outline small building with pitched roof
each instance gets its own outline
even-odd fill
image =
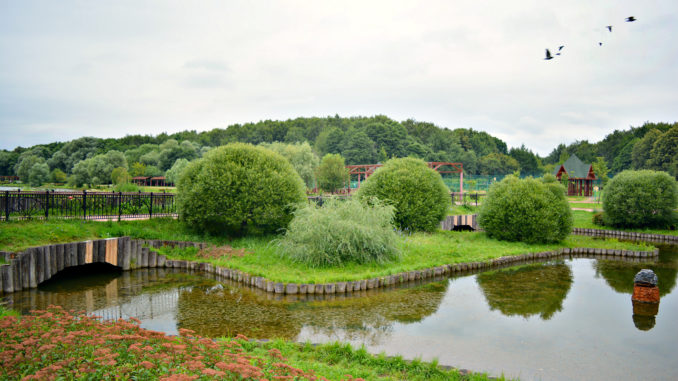
[[[584,164],[574,153],[561,165],[555,168],[553,173],[560,182],[564,172],[569,176],[568,184],[568,196],[593,196],[593,181],[597,180],[591,164]]]

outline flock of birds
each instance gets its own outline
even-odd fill
[[[550,60],[560,55],[562,51],[565,46],[561,45],[553,56],[549,49],[546,49],[545,56],[544,60]],[[626,22],[633,22],[637,20],[634,16],[630,16],[625,19]],[[607,25],[606,28],[611,34],[613,26],[611,25]],[[604,45],[603,44],[602,42],[598,42],[599,47],[600,46]]]

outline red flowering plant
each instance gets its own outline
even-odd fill
[[[101,322],[94,317],[66,310],[57,306],[50,306],[44,311],[34,311],[29,315],[18,318],[14,316],[6,316],[0,319],[0,379],[32,379],[47,380],[81,378],[94,379],[120,379],[201,380],[223,379],[252,380],[317,380],[325,378],[314,375],[313,371],[305,371],[289,366],[278,350],[269,351],[269,355],[253,356],[244,351],[242,345],[247,339],[241,335],[233,339],[216,341],[196,335],[193,331],[180,329],[180,336],[170,337],[162,333],[140,328],[136,319]]]

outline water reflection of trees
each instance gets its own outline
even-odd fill
[[[596,277],[602,277],[611,288],[620,293],[632,294],[634,285],[633,281],[636,274],[642,269],[652,269],[656,274],[659,281],[658,285],[661,297],[669,294],[676,285],[678,274],[678,246],[673,245],[660,246],[660,253],[658,262],[651,262],[639,263],[630,261],[606,260],[598,260],[593,262],[593,267],[596,273]]]
[[[375,290],[347,295],[308,295],[301,298],[288,298],[270,294],[228,283],[225,287],[199,288],[195,287],[190,290],[181,290],[179,298],[177,320],[181,327],[194,330],[200,335],[212,337],[227,335],[243,334],[249,337],[260,338],[282,337],[288,339],[295,339],[304,327],[315,333],[330,335],[340,329],[345,338],[373,342],[384,335],[388,335],[395,322],[416,322],[436,312],[446,291],[448,282],[444,280],[407,288],[388,290]]]
[[[503,314],[509,316],[518,315],[526,318],[537,314],[544,320],[550,319],[554,314],[562,309],[562,305],[570,289],[573,279],[571,269],[562,261],[528,265],[481,273],[476,276],[476,280],[483,292],[489,307],[493,310],[498,310]]]
[[[146,269],[123,272],[111,265],[97,266],[88,265],[69,268],[70,271],[61,272],[42,284],[38,288],[19,291],[6,296],[12,304],[12,307],[24,313],[37,309],[44,309],[50,305],[59,305],[68,310],[91,312],[120,305],[128,300],[130,296],[140,294],[145,286],[159,282],[167,282],[169,272],[164,269]]]

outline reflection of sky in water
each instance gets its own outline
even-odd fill
[[[602,278],[596,278],[592,260],[578,259],[564,262],[572,269],[574,281],[563,303],[563,309],[552,316],[550,320],[542,320],[537,314],[526,318],[519,316],[506,316],[497,310],[490,310],[482,291],[473,276],[452,279],[442,302],[436,313],[415,324],[395,323],[387,336],[378,344],[363,343],[373,352],[385,352],[390,355],[403,354],[410,358],[420,356],[427,361],[437,357],[441,363],[497,374],[502,373],[527,379],[583,379],[614,380],[636,378],[664,380],[678,378],[675,355],[678,349],[678,331],[675,324],[678,318],[678,298],[670,294],[661,300],[656,326],[649,331],[639,331],[633,324],[630,295],[614,292]],[[348,340],[360,346],[363,342],[351,340],[346,332],[333,332],[329,335],[303,329],[298,339],[311,341]]]
[[[264,293],[226,282],[224,288],[204,278],[162,270],[134,271],[107,278],[101,275],[86,281],[79,278],[36,290],[14,294],[15,305],[23,309],[44,308],[40,303],[71,303],[72,308],[89,310],[101,315],[134,316],[141,318],[142,327],[176,334],[179,327],[190,328],[203,335],[218,336],[242,332],[251,337],[282,336],[293,340],[319,342],[340,340],[368,346],[369,351],[403,355],[407,358],[439,359],[440,363],[486,372],[530,379],[678,379],[675,356],[678,351],[678,292],[663,294],[654,328],[643,332],[634,326],[631,294],[610,287],[611,274],[617,271],[613,284],[619,284],[629,269],[622,264],[619,272],[609,265],[605,273],[595,273],[602,263],[586,258],[502,270],[496,278],[487,273],[481,279],[473,275],[394,290],[363,293],[358,297],[339,296],[328,298],[312,296],[302,301]],[[501,284],[511,289],[525,283],[551,284],[556,292],[543,292],[522,287],[523,293],[541,302],[534,304],[521,302],[521,296],[503,292]],[[673,253],[664,265],[674,277],[678,253]],[[565,278],[563,282],[542,282],[530,280],[549,276]],[[543,302],[548,296],[552,294],[555,304]],[[546,309],[556,312],[544,314]]]

